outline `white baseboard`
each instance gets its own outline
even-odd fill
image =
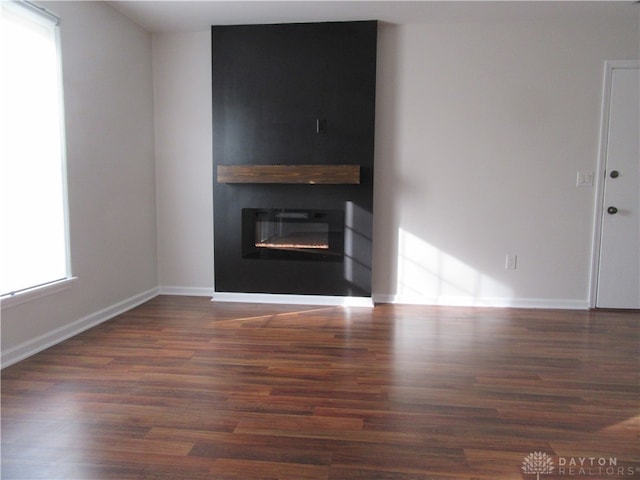
[[[373,302],[371,297],[324,296],[316,295],[300,295],[278,294],[245,293],[227,292],[214,292],[212,296],[212,301],[217,302],[261,303],[304,305],[341,306],[373,307]]]
[[[211,297],[214,293],[214,288],[192,287],[166,286],[161,286],[158,290],[160,295],[166,295],[189,296],[206,296]]]
[[[358,306],[372,307],[374,304],[381,303],[422,305],[431,306],[445,306],[517,308],[581,310],[586,310],[590,308],[588,299],[581,300],[569,299],[490,297],[444,296],[436,297],[389,294],[375,294],[371,297],[358,297],[336,296],[278,294],[254,293],[222,292],[215,292],[213,288],[185,287],[166,287],[159,287],[159,294],[168,295],[203,296],[210,296],[212,301],[221,302],[290,304],[297,305]]]
[[[470,297],[439,297],[435,298],[398,295],[375,294],[371,297],[351,297],[303,295],[267,294],[224,292],[213,292],[212,301],[223,302],[291,304],[298,305],[356,306],[363,306],[370,307],[378,303],[405,304],[436,306],[486,307],[509,308],[557,309],[574,310],[589,310],[589,300],[559,299],[517,298],[499,297],[486,297],[482,298]]]
[[[127,311],[157,296],[159,292],[157,288],[154,288],[134,296],[103,309],[64,326],[53,330],[45,334],[1,352],[1,364],[3,368],[18,362],[80,333],[113,318],[118,315]]]
[[[375,303],[408,304],[416,305],[445,306],[484,307],[513,308],[561,309],[572,310],[584,310],[589,309],[589,300],[561,299],[512,298],[504,297],[486,297],[482,298],[468,297],[439,297],[435,298],[400,295],[396,295],[374,294],[373,299]]]

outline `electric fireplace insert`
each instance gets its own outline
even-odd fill
[[[344,253],[344,212],[339,210],[277,209],[243,208],[242,213],[242,254],[243,258],[270,259],[310,260],[317,261],[342,261]]]

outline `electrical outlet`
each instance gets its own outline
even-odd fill
[[[510,270],[515,270],[517,267],[517,255],[513,254],[507,254],[506,257],[505,265],[505,269]]]

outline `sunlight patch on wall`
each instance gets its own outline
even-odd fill
[[[497,299],[510,299],[514,293],[511,289],[450,254],[432,245],[415,235],[400,228],[399,237],[397,296],[404,302],[410,302],[443,305],[494,305]]]

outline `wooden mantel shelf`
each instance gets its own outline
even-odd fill
[[[360,165],[341,165],[217,165],[217,183],[239,183],[249,184],[253,183],[288,184],[360,184]]]

